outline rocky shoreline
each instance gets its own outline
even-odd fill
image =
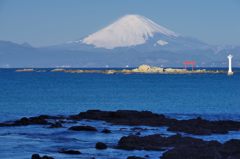
[[[168,68],[156,67],[147,65],[143,64],[145,65],[140,65],[139,67],[132,69],[89,69],[70,69],[58,68],[50,70],[50,72],[55,72],[74,73],[91,73],[110,74],[135,74],[139,73],[146,74],[207,74],[213,74],[226,73],[226,71],[214,70],[198,69],[192,70],[177,68]],[[46,70],[39,70],[30,68],[28,69],[17,69],[16,72],[46,72]]]
[[[199,135],[201,136],[219,134],[226,134],[232,131],[240,131],[240,122],[238,121],[227,120],[215,121],[206,120],[199,117],[194,119],[182,120],[174,119],[161,114],[156,114],[149,111],[140,111],[126,110],[110,111],[90,110],[74,115],[64,116],[60,115],[58,116],[42,115],[34,117],[24,117],[18,120],[4,122],[0,123],[0,127],[20,127],[34,125],[42,126],[47,129],[52,129],[63,128],[67,131],[78,132],[100,133],[108,135],[113,133],[110,126],[109,130],[105,128],[101,130],[96,126],[84,125],[79,125],[67,126],[67,123],[74,123],[78,121],[88,120],[93,121],[103,121],[115,125],[124,125],[133,126],[132,131],[133,129],[134,134],[123,135],[114,146],[101,142],[96,142],[95,149],[101,151],[109,148],[125,150],[131,151],[134,150],[158,151],[163,153],[162,156],[157,156],[163,159],[240,159],[240,140],[232,139],[223,143],[216,141],[207,141],[189,136],[185,134],[194,135]],[[169,136],[165,136],[161,134],[142,135],[141,133],[145,130],[139,126],[149,126],[158,128],[161,127],[167,127],[167,131],[174,133],[174,135]],[[69,155],[82,155],[82,150],[62,148],[60,149],[56,149],[57,152]],[[42,157],[38,154],[33,154],[32,159],[51,159],[55,157],[45,156]],[[150,157],[146,155],[141,157],[133,156],[127,156],[125,157],[131,159],[146,158]],[[121,131],[125,131],[123,128]],[[92,158],[98,158],[96,156]]]

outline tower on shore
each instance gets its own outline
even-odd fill
[[[228,75],[233,75],[232,66],[232,60],[233,56],[230,54],[228,57],[229,62],[229,66]]]

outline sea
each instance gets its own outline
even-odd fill
[[[28,117],[45,114],[52,115],[69,115],[92,109],[107,110],[146,110],[180,119],[194,118],[199,116],[211,120],[240,120],[240,68],[235,68],[232,70],[236,73],[232,76],[228,76],[224,73],[214,74],[111,74],[51,72],[50,69],[43,68],[33,72],[16,72],[16,69],[0,69],[0,122],[14,120],[23,117]],[[99,128],[108,128],[115,132],[107,136],[95,133],[90,134],[85,132],[78,133],[68,132],[66,128],[54,129],[50,129],[40,126],[12,127],[0,127],[0,159],[30,159],[31,154],[35,153],[51,155],[57,159],[68,158],[89,158],[93,157],[101,159],[123,159],[130,155],[134,155],[143,156],[147,154],[152,158],[159,158],[161,152],[147,151],[134,151],[132,152],[114,149],[114,146],[121,137],[132,133],[132,127],[128,126],[112,126],[111,124],[98,121],[82,121],[78,124],[86,124],[95,126]],[[194,136],[207,140],[217,140],[221,142],[234,138],[240,139],[240,132],[232,132],[226,135]],[[79,156],[72,156],[60,154],[56,150],[62,147],[78,149],[83,153]],[[96,150],[94,144],[98,141],[102,141],[108,144],[110,148],[103,151]],[[141,133],[147,135],[147,134],[160,133],[167,135],[172,135],[164,128],[159,128]],[[210,68],[214,70],[222,70],[227,71],[227,68]],[[126,132],[119,131],[122,127],[126,128]]]

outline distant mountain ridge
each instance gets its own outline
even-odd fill
[[[227,67],[227,60],[226,56],[230,53],[234,55],[233,63],[235,67],[239,67],[239,62],[235,61],[235,59],[240,59],[240,47],[226,46],[213,46],[205,43],[197,39],[183,36],[160,25],[145,17],[138,15],[126,15],[104,28],[79,40],[71,41],[57,45],[38,48],[35,48],[26,43],[22,44],[17,44],[10,42],[0,41],[0,67],[123,67],[127,66],[131,67],[135,67],[141,64],[146,64],[158,66],[162,66],[181,67],[184,60],[196,60],[198,67]]]

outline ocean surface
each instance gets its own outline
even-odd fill
[[[0,120],[10,119],[25,116],[30,116],[42,114],[75,114],[81,111],[85,111],[90,109],[113,110],[123,109],[144,110],[149,110],[158,113],[183,114],[207,114],[228,115],[240,115],[240,73],[236,72],[232,77],[225,74],[150,74],[115,74],[111,75],[103,74],[77,74],[58,72],[31,72],[15,72],[15,69],[0,69]]]
[[[34,116],[43,114],[56,115],[65,115],[74,114],[91,109],[110,110],[128,109],[137,110],[148,110],[157,113],[161,113],[178,118],[190,118],[200,116],[211,120],[224,119],[240,120],[240,69],[234,69],[235,73],[232,77],[225,74],[110,74],[85,74],[54,72],[49,72],[50,69],[39,69],[39,72],[15,72],[16,69],[0,69],[0,121],[12,120],[26,116]],[[98,158],[124,158],[128,155],[138,154],[143,155],[147,154],[153,157],[159,158],[159,152],[150,151],[147,153],[143,151],[139,152],[137,151],[131,152],[119,150],[111,148],[105,151],[98,151],[92,148],[96,141],[102,140],[109,145],[114,145],[125,134],[119,131],[120,127],[116,126],[110,128],[116,132],[106,138],[100,135],[85,133],[77,134],[68,132],[64,129],[47,129],[40,126],[28,126],[26,127],[0,128],[0,158],[5,159],[30,158],[32,153],[39,153],[52,155],[57,158],[75,158],[56,153],[56,148],[64,146],[80,149],[83,153],[82,157],[85,158],[93,156],[97,154]],[[236,132],[225,135],[216,135],[200,137],[206,139],[215,139],[222,142],[232,138],[240,138],[240,133]],[[111,126],[102,122],[93,122],[87,125],[97,125],[100,128]],[[167,131],[162,129],[153,130],[162,133]],[[125,126],[129,131],[131,134],[131,127]],[[144,134],[150,134],[154,132],[150,131]],[[172,134],[168,131],[166,135]]]

